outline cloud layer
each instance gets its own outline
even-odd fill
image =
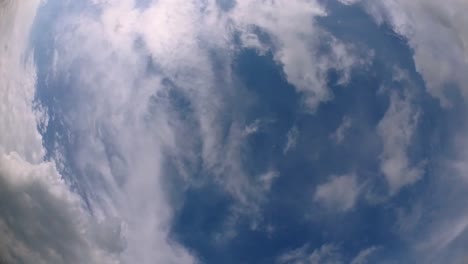
[[[40,1],[0,1],[0,236],[0,262],[49,263],[197,263],[204,260],[180,242],[173,232],[173,222],[186,190],[212,184],[227,196],[232,205],[217,241],[227,241],[236,236],[236,226],[245,219],[249,230],[275,230],[265,225],[263,216],[278,182],[284,183],[287,176],[273,165],[252,169],[246,154],[257,134],[267,134],[277,120],[249,119],[248,114],[256,100],[233,69],[238,55],[248,49],[276,63],[285,81],[301,100],[300,115],[316,115],[322,105],[330,103],[334,96],[330,84],[330,73],[336,74],[335,90],[349,84],[355,71],[372,64],[374,51],[365,52],[333,35],[318,20],[330,14],[321,0],[287,0],[201,1],[196,0],[120,1],[96,0],[82,1],[75,5],[56,0],[50,0],[39,9]],[[395,235],[408,244],[413,258],[418,258],[428,252],[436,252],[423,260],[435,260],[452,252],[462,255],[457,246],[465,236],[468,221],[460,203],[452,202],[457,198],[466,198],[466,152],[462,143],[456,151],[455,160],[445,160],[428,169],[425,163],[414,159],[411,150],[425,116],[412,78],[404,75],[393,78],[392,83],[403,87],[380,87],[380,96],[388,98],[388,106],[371,130],[381,140],[375,177],[381,176],[388,188],[389,196],[374,203],[391,207],[396,213]],[[443,5],[436,1],[343,1],[346,5],[362,6],[379,23],[387,23],[413,49],[415,66],[431,96],[439,100],[442,111],[449,111],[468,95],[466,84],[468,32],[464,26],[468,22],[461,12],[468,7],[463,0],[452,0]],[[308,203],[318,203],[332,214],[345,215],[358,211],[361,193],[372,191],[374,181],[362,182],[363,176],[354,173],[340,172],[319,180],[312,198],[307,194]],[[307,241],[304,246],[285,253],[275,259],[279,263],[365,263],[381,248],[372,246],[350,254],[332,242],[313,248]],[[301,144],[311,136],[302,132],[299,117],[279,142],[283,159],[300,156]],[[360,121],[346,114],[326,137],[334,141],[333,148],[345,148]],[[399,196],[419,184],[427,184],[434,190],[456,189],[450,197],[422,195],[400,207]],[[31,26],[42,17],[48,23],[35,28],[37,36],[45,28],[49,29],[45,42],[50,50],[30,50],[39,43],[30,43]],[[58,6],[60,11],[51,19],[46,11]],[[50,61],[37,66],[40,56],[50,56]],[[452,171],[458,178],[448,181],[443,178]],[[422,206],[435,202],[441,207]],[[449,204],[450,209],[439,209]]]
[[[119,247],[119,230],[99,229],[97,224],[82,209],[79,197],[70,192],[57,170],[54,161],[44,161],[45,150],[42,146],[42,138],[38,130],[44,121],[44,113],[33,104],[35,91],[36,71],[28,47],[29,31],[40,1],[2,1],[0,7],[0,71],[0,117],[2,125],[0,132],[0,234],[2,238],[0,244],[0,262],[5,263],[76,263],[84,261],[90,263],[115,263]]]

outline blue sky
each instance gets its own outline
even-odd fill
[[[0,73],[5,77],[0,92],[3,97],[0,119],[9,129],[0,131],[0,235],[7,238],[0,246],[0,260],[10,263],[108,263],[351,263],[464,263],[468,217],[463,201],[468,197],[466,136],[468,44],[465,16],[459,11],[468,6],[463,1],[451,0],[443,5],[436,0],[390,1],[351,0],[331,1],[299,0],[175,1],[46,1],[29,0],[19,4],[7,1],[2,11],[15,29],[1,28],[1,65],[12,65]]]

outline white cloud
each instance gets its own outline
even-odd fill
[[[450,98],[446,97],[447,88],[454,84],[460,87],[466,97],[468,93],[468,78],[466,74],[468,67],[468,29],[464,26],[468,23],[468,19],[464,12],[468,7],[468,3],[463,0],[451,0],[442,2],[435,0],[416,0],[410,1],[398,0],[390,1],[362,1],[372,15],[380,22],[388,22],[397,33],[405,37],[414,51],[414,58],[417,70],[422,74],[430,93],[441,101],[442,105],[447,106],[451,105]]]
[[[383,151],[380,157],[381,161],[381,169],[388,183],[391,194],[395,194],[403,187],[414,183],[420,179],[424,171],[423,164],[412,166],[407,153],[409,147],[413,138],[419,119],[419,112],[414,107],[409,99],[402,96],[395,92],[390,95],[390,105],[387,111],[377,127],[377,131],[383,142]]]
[[[271,39],[271,45],[264,43],[259,46],[257,38],[247,37],[242,38],[249,40],[244,45],[256,48],[260,47],[262,52],[269,48],[272,52],[277,63],[281,65],[288,81],[300,92],[304,95],[306,104],[310,111],[314,111],[320,103],[332,99],[332,94],[327,85],[327,74],[330,69],[335,69],[342,72],[342,83],[348,82],[350,72],[354,66],[366,64],[367,58],[356,57],[353,53],[354,49],[326,32],[316,24],[315,18],[327,15],[322,5],[315,1],[305,1],[299,0],[287,1],[283,0],[275,1],[265,1],[253,0],[251,1],[239,1],[232,13],[232,18],[236,22],[242,33],[251,36],[255,30],[259,29],[267,33]],[[327,47],[329,51],[324,54],[318,51],[323,47]]]
[[[277,258],[276,262],[279,264],[338,264],[343,263],[341,259],[341,255],[338,249],[338,247],[332,244],[325,244],[318,248],[310,252],[310,245],[307,244],[302,247],[297,249],[292,250],[283,254]]]
[[[296,126],[295,126],[289,130],[286,136],[286,143],[283,149],[283,154],[285,154],[292,150],[296,147],[297,141],[299,137],[299,132]]]
[[[260,174],[259,181],[261,182],[261,186],[262,184],[264,190],[268,191],[270,190],[272,185],[275,180],[276,179],[280,176],[279,172],[275,171],[269,171],[265,173],[261,175]]]
[[[468,2],[463,0],[438,1],[434,0],[419,0],[407,1],[403,0],[381,1],[362,0],[362,4],[379,23],[387,23],[407,41],[413,52],[416,69],[424,79],[428,92],[434,97],[439,99],[442,106],[449,107],[455,102],[451,100],[467,100],[468,92],[468,30],[467,26],[468,18],[464,13],[468,8]],[[427,197],[421,195],[418,203],[412,205],[408,211],[399,211],[399,230],[402,236],[409,240],[417,248],[415,256],[425,262],[432,262],[461,263],[467,260],[463,242],[458,242],[462,246],[457,248],[457,241],[462,241],[466,235],[467,220],[465,207],[459,201],[466,200],[466,183],[461,179],[467,176],[466,161],[466,145],[463,141],[455,142],[456,159],[447,161],[443,158],[431,161],[432,171],[437,171],[430,173],[432,183]],[[421,167],[411,167],[402,151],[394,160],[394,166],[387,165],[387,179],[393,182],[396,189],[400,186],[416,181],[423,171]],[[413,134],[411,130],[401,129],[398,146],[404,146],[404,142]],[[416,113],[404,104],[400,104],[401,112],[414,117]],[[452,88],[458,88],[464,98],[454,97]],[[462,138],[466,138],[466,127],[460,132]],[[408,124],[412,123],[411,118],[406,118]],[[405,172],[399,175],[398,170]],[[457,255],[457,250],[462,253]],[[458,113],[462,115],[467,113]]]
[[[272,120],[264,120],[256,119],[255,121],[245,127],[242,133],[244,136],[248,136],[256,133],[264,129],[264,127],[273,122]]]
[[[83,3],[84,8],[76,13],[59,14],[56,23],[50,25],[54,33],[54,54],[52,72],[48,81],[61,80],[61,86],[50,86],[51,91],[69,95],[73,102],[60,109],[61,120],[73,141],[71,161],[76,169],[74,177],[89,200],[93,213],[92,217],[81,208],[81,201],[62,180],[54,162],[43,162],[45,152],[37,125],[47,122],[46,114],[33,110],[35,71],[29,54],[25,54],[29,32],[39,1],[9,2],[8,12],[2,9],[0,48],[0,85],[0,121],[3,129],[0,134],[1,180],[12,190],[19,188],[14,194],[21,194],[41,203],[51,202],[50,210],[57,215],[57,231],[40,218],[44,212],[39,205],[31,207],[20,197],[11,197],[11,203],[41,219],[36,226],[41,229],[70,235],[70,249],[44,237],[27,236],[30,241],[21,241],[3,214],[0,229],[9,240],[0,249],[5,256],[22,258],[27,262],[34,256],[38,262],[74,262],[101,263],[116,261],[127,263],[152,263],[156,260],[163,263],[195,263],[197,257],[169,237],[173,211],[164,184],[165,171],[163,165],[167,158],[197,160],[200,155],[204,166],[214,174],[217,181],[251,213],[256,214],[277,173],[271,172],[261,176],[259,181],[252,180],[243,169],[241,159],[242,127],[233,121],[226,137],[224,122],[230,106],[226,106],[226,100],[235,90],[231,69],[221,65],[231,65],[236,49],[232,47],[233,31],[241,31],[244,45],[255,47],[261,51],[272,50],[276,61],[281,64],[289,82],[305,95],[308,107],[314,109],[321,102],[332,98],[326,84],[326,72],[332,68],[343,72],[343,82],[347,79],[351,68],[362,61],[350,55],[351,48],[323,31],[314,22],[314,17],[326,15],[322,7],[315,1],[239,1],[231,10],[219,10],[215,1],[162,0],[149,2],[145,8],[137,8],[133,0],[112,1],[96,0]],[[176,90],[188,98],[193,116],[185,119],[172,107],[171,90]],[[122,224],[122,232],[97,232],[96,222],[106,222],[117,218],[115,226]],[[252,31],[253,26],[264,30],[273,40],[272,46],[265,46]],[[327,41],[329,52],[315,60],[323,40]],[[125,248],[117,259],[116,255],[120,249],[120,234],[125,241]],[[39,248],[30,244],[35,238],[43,241]],[[14,185],[12,178],[24,177],[24,182]],[[212,62],[213,51],[217,52],[218,63]],[[18,223],[22,230],[28,230],[27,223]],[[67,4],[57,0],[50,0],[48,4]]]
[[[306,244],[300,248],[294,249],[284,253],[276,258],[276,263],[281,264],[341,264],[345,263],[356,264],[363,264],[368,263],[369,258],[377,251],[381,248],[380,247],[374,246],[361,250],[355,257],[346,262],[341,248],[334,244],[328,243],[318,248],[314,249],[308,244]]]
[[[363,264],[370,263],[369,260],[369,259],[374,253],[380,249],[380,248],[376,246],[372,246],[372,247],[367,248],[360,251],[357,256],[352,259],[350,263],[351,264]]]
[[[325,74],[332,67],[346,74],[358,60],[349,55],[349,47],[325,33],[314,24],[314,17],[326,15],[320,5],[313,1],[240,1],[228,11],[219,9],[215,1],[152,1],[144,8],[136,8],[133,0],[119,1],[99,1],[99,12],[91,11],[63,18],[57,26],[57,47],[56,65],[63,77],[70,72],[78,73],[66,83],[70,93],[76,96],[70,111],[65,113],[66,124],[79,141],[74,161],[82,175],[79,182],[90,193],[98,181],[106,186],[105,190],[93,193],[95,210],[101,214],[121,217],[124,222],[129,222],[127,234],[128,258],[139,256],[144,261],[160,255],[178,257],[169,250],[149,250],[164,243],[169,229],[160,230],[156,226],[170,226],[172,211],[162,187],[164,172],[161,163],[169,156],[195,162],[200,155],[204,167],[215,175],[215,179],[243,206],[256,213],[266,191],[263,183],[253,181],[244,171],[241,160],[242,135],[256,131],[260,127],[254,126],[244,130],[235,119],[226,134],[225,128],[226,114],[235,110],[229,100],[238,87],[234,87],[231,69],[222,65],[231,65],[235,50],[231,41],[238,30],[260,49],[258,39],[253,39],[252,27],[262,28],[274,41],[271,50],[293,84],[307,96],[311,109],[329,97]],[[176,90],[186,97],[193,112],[188,121],[181,119],[176,110],[171,108],[170,90]],[[330,51],[315,62],[322,36],[327,40]],[[142,210],[152,212],[147,218],[136,220],[132,217]],[[219,56],[218,63],[212,61],[213,51]],[[114,149],[116,157],[109,157],[108,148]],[[148,60],[153,66],[152,73],[147,70]],[[136,241],[145,241],[146,248]],[[148,230],[154,229],[157,235],[151,234]],[[201,156],[197,146],[201,142]],[[182,259],[190,259],[188,252]]]
[[[326,207],[330,209],[344,212],[349,210],[354,207],[360,192],[360,187],[357,182],[356,175],[343,175],[341,176],[334,176],[327,182],[318,186],[314,196],[314,201],[321,203]]]
[[[352,120],[348,117],[347,116],[343,118],[342,122],[338,128],[336,130],[330,137],[332,139],[337,143],[335,144],[341,144],[343,141],[346,135],[346,133],[352,125]]]
[[[15,153],[3,154],[0,158],[0,202],[1,207],[0,216],[0,234],[2,238],[0,242],[0,260],[10,263],[15,263],[19,261],[25,263],[117,263],[117,256],[121,249],[119,225],[113,225],[108,221],[106,229],[99,225],[82,210],[79,198],[71,193],[57,172],[54,163],[48,162],[43,162],[39,164],[32,164],[25,161]]]
[[[68,189],[57,170],[54,162],[44,161],[45,150],[42,145],[42,138],[37,128],[43,122],[47,120],[45,114],[37,109],[33,102],[35,90],[35,68],[28,47],[29,34],[39,1],[27,0],[29,1],[3,1],[0,6],[0,160],[0,263],[116,263],[116,257],[120,249],[119,225],[109,225],[109,230],[96,228],[98,224],[82,209],[80,199]]]

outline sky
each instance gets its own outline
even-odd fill
[[[337,264],[396,263],[468,263],[468,210],[464,202],[468,197],[468,74],[468,18],[464,13],[468,8],[466,0],[193,0],[0,0],[0,263],[123,263],[207,264],[214,263]]]

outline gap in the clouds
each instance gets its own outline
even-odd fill
[[[135,0],[135,7],[139,9],[145,9],[149,7],[150,7],[153,2],[153,0]]]
[[[235,225],[235,237],[226,236],[215,252],[211,251],[209,245],[215,243],[209,236],[180,228],[188,225],[190,218],[185,219],[184,215],[195,208],[202,209],[198,213],[204,215],[203,210],[211,210],[210,204],[192,204],[196,201],[203,202],[202,197],[207,194],[201,190],[190,192],[191,199],[183,207],[177,224],[174,231],[186,245],[202,255],[204,260],[208,263],[226,262],[227,255],[232,263],[244,262],[253,263],[271,263],[274,259],[270,252],[279,252],[300,247],[306,243],[316,247],[331,241],[351,239],[363,232],[368,233],[367,237],[356,243],[353,252],[388,237],[389,230],[384,229],[390,219],[387,211],[376,208],[369,208],[365,214],[344,214],[337,218],[331,215],[321,212],[321,208],[314,206],[312,202],[314,187],[325,180],[332,174],[343,174],[355,168],[357,174],[363,171],[377,171],[376,156],[380,151],[378,141],[372,131],[385,112],[388,100],[375,94],[379,83],[374,78],[364,75],[354,79],[347,88],[336,85],[338,74],[330,72],[330,84],[335,94],[334,101],[323,104],[313,116],[302,108],[301,98],[287,82],[270,54],[260,55],[252,50],[245,50],[238,55],[235,67],[237,74],[254,98],[255,103],[245,114],[246,124],[260,120],[265,121],[263,126],[247,138],[242,161],[253,178],[269,169],[277,170],[281,176],[273,183],[268,202],[263,209],[258,229],[252,229],[247,219],[241,217]],[[330,139],[330,135],[339,125],[345,115],[351,116],[356,124],[343,144],[338,146]],[[286,153],[284,151],[288,131],[293,127],[297,127],[299,132],[297,146]],[[209,218],[210,226],[215,227],[211,232],[222,232],[223,223],[228,220],[229,213],[223,217]],[[349,224],[336,229],[345,218],[351,216],[355,220],[345,219],[356,225],[366,220],[377,223],[373,226],[363,225],[359,228],[349,229]],[[203,230],[204,223],[197,222],[191,227],[195,230]],[[227,213],[232,202],[223,205],[218,211]],[[367,142],[364,147],[359,146],[359,153],[354,152],[363,140]],[[213,218],[220,222],[212,224]]]
[[[227,12],[234,8],[237,3],[236,0],[216,0],[216,4],[220,7],[220,9]]]
[[[332,101],[323,103],[313,115],[304,111],[300,96],[287,81],[270,53],[262,55],[253,50],[244,50],[238,55],[234,69],[255,100],[243,118],[246,124],[263,121],[262,126],[255,132],[247,137],[243,152],[243,164],[253,178],[268,170],[278,171],[280,176],[272,185],[267,202],[261,209],[260,226],[253,230],[248,220],[240,218],[234,226],[235,236],[221,236],[221,241],[213,239],[214,234],[222,232],[234,202],[221,194],[215,195],[204,189],[187,191],[188,202],[181,210],[174,231],[183,243],[197,252],[206,263],[272,263],[274,259],[270,252],[283,252],[309,244],[316,248],[326,243],[338,243],[346,254],[349,258],[364,248],[375,245],[385,248],[382,254],[390,259],[398,258],[393,252],[404,252],[406,246],[400,241],[396,231],[396,208],[410,206],[416,193],[426,185],[425,179],[406,189],[389,203],[369,203],[366,197],[360,197],[355,208],[351,212],[339,213],[328,212],[313,203],[314,188],[332,175],[356,173],[360,181],[371,185],[369,192],[386,193],[385,181],[379,166],[381,143],[375,129],[389,106],[389,93],[379,92],[379,88],[384,85],[402,92],[404,88],[401,83],[395,83],[392,78],[396,65],[409,73],[417,96],[413,103],[421,105],[423,114],[414,143],[409,151],[411,162],[416,163],[433,154],[435,146],[441,147],[445,142],[432,142],[434,136],[441,140],[449,130],[434,131],[433,126],[441,126],[446,115],[437,102],[426,93],[421,77],[417,74],[408,45],[385,25],[378,26],[368,15],[357,7],[338,4],[331,7],[331,15],[318,22],[336,37],[361,49],[375,51],[375,57],[369,69],[353,73],[350,83],[344,86],[337,83],[340,73],[330,72],[329,85],[335,95]],[[329,138],[345,117],[351,118],[353,124],[342,143],[337,144]],[[288,132],[294,127],[298,129],[297,145],[285,154],[284,149]],[[208,194],[220,198],[218,202],[208,199]],[[212,215],[212,209],[225,216]],[[194,207],[202,217],[194,215]]]

